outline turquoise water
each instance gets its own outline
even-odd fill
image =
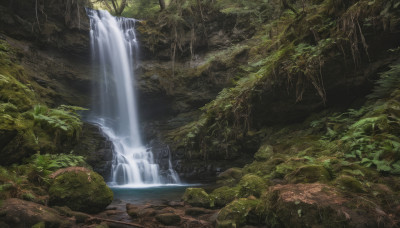
[[[151,203],[167,201],[179,201],[185,191],[187,187],[191,187],[194,185],[161,185],[157,186],[152,186],[148,187],[144,186],[140,187],[125,187],[127,186],[110,187],[114,194],[114,200],[123,200],[121,201],[137,204]]]

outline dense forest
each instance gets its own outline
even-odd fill
[[[65,0],[44,1],[0,0],[0,227],[399,227],[400,220],[400,2],[395,0]],[[134,18],[138,53],[132,67],[142,141],[151,149],[162,176],[172,168],[185,184],[197,183],[203,186],[188,186],[178,199],[136,204],[118,200],[109,186],[115,155],[115,144],[98,125],[90,121],[93,104],[101,100],[93,94],[93,88],[103,82],[96,72],[105,67],[93,61],[93,24],[87,13],[90,9],[105,10],[117,17]]]

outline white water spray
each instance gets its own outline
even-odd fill
[[[111,185],[131,185],[135,186],[146,185],[154,185],[172,183],[179,183],[179,177],[172,168],[167,177],[160,177],[159,165],[154,162],[152,151],[144,146],[140,137],[139,124],[137,110],[134,87],[134,74],[133,67],[136,63],[138,46],[134,28],[135,20],[126,18],[117,18],[112,16],[106,11],[87,9],[87,13],[90,19],[91,31],[90,29],[92,55],[94,64],[101,68],[95,78],[99,86],[95,88],[93,93],[95,101],[92,110],[92,121],[98,124],[113,143],[113,147],[114,154],[112,168]]]

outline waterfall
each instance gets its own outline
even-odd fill
[[[87,9],[87,13],[90,19],[90,28],[92,60],[94,65],[100,67],[96,72],[94,79],[97,85],[93,90],[93,106],[91,109],[91,121],[99,125],[104,133],[113,143],[113,161],[111,173],[111,185],[132,185],[137,186],[147,184],[179,183],[179,178],[176,172],[169,172],[172,176],[166,177],[160,176],[159,165],[154,162],[153,152],[143,144],[140,133],[137,108],[134,87],[134,67],[138,58],[138,45],[134,28],[135,24],[135,19],[124,18],[120,17],[114,17],[106,11]]]

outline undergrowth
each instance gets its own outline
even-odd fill
[[[216,98],[202,108],[203,113],[199,120],[170,132],[169,136],[171,140],[180,142],[178,146],[187,147],[188,157],[202,157],[207,160],[210,156],[229,158],[235,157],[240,151],[243,145],[251,139],[257,140],[255,136],[262,130],[254,114],[259,101],[275,88],[285,87],[289,95],[294,93],[294,103],[302,102],[305,92],[313,88],[324,104],[327,98],[324,81],[325,63],[340,56],[345,63],[349,58],[353,60],[352,66],[359,67],[362,62],[368,61],[369,55],[368,45],[365,38],[364,29],[368,29],[385,30],[384,20],[396,11],[396,6],[392,0],[387,3],[380,1],[355,1],[347,2],[326,0],[307,3],[296,13],[290,10],[283,11],[279,18],[268,21],[262,26],[263,30],[253,37],[261,42],[249,51],[251,61],[247,66],[240,68],[247,72],[246,76],[240,78],[234,87],[223,89]],[[354,144],[362,147],[363,143],[356,139],[360,135],[367,135],[375,140],[380,137],[387,139],[385,146],[393,148],[394,144],[390,140],[391,136],[383,136],[382,134],[356,130],[368,123],[360,122],[347,131]],[[370,121],[377,121],[382,124],[374,125],[374,129],[378,130],[385,124],[392,124],[391,115],[384,113],[371,116]],[[386,157],[390,155],[375,154],[370,156],[363,155],[361,159],[366,163],[375,157]],[[351,151],[364,150],[351,145],[348,138],[344,138]],[[381,162],[379,168],[389,170]],[[372,19],[378,23],[370,25]],[[243,3],[239,1],[233,5]]]
[[[400,141],[399,137],[400,133],[400,104],[399,102],[400,94],[398,90],[400,83],[398,79],[400,75],[400,65],[393,65],[390,70],[383,73],[377,83],[377,85],[369,96],[369,100],[364,106],[359,109],[351,109],[346,112],[328,117],[312,122],[311,126],[315,128],[323,126],[326,130],[324,139],[337,143],[343,151],[345,157],[351,161],[355,161],[367,167],[373,166],[379,171],[395,174],[400,174]]]

